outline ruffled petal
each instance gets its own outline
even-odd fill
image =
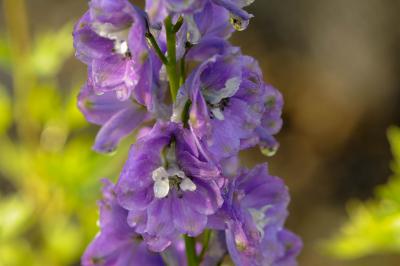
[[[109,153],[114,151],[122,138],[126,136],[132,132],[148,119],[149,119],[149,115],[146,110],[136,105],[132,104],[129,108],[125,108],[118,112],[104,124],[99,132],[98,131],[93,149],[99,152],[105,153]]]

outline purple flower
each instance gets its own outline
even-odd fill
[[[89,10],[76,25],[74,31],[74,44],[76,51],[77,57],[90,66],[90,71],[89,75],[98,94],[111,91],[115,92],[118,98],[122,100],[127,100],[132,94],[139,103],[149,106],[151,100],[151,92],[153,84],[154,75],[162,65],[148,46],[145,35],[147,31],[147,25],[145,13],[129,3],[127,0],[92,0],[89,4]]]
[[[114,151],[121,139],[131,133],[143,123],[151,118],[151,116],[144,107],[130,100],[124,101],[120,101],[113,92],[106,92],[100,96],[96,94],[91,80],[90,79],[82,89],[78,98],[78,106],[88,121],[94,124],[102,126],[97,135],[93,149],[103,153],[108,153]]]
[[[218,161],[224,160],[236,155],[241,150],[255,145],[267,139],[273,139],[272,135],[276,133],[280,127],[278,126],[273,129],[269,127],[273,121],[280,125],[280,117],[282,104],[273,104],[269,103],[271,96],[280,95],[274,88],[263,83],[262,73],[257,63],[253,58],[234,53],[229,55],[214,56],[199,66],[189,77],[179,93],[173,119],[178,122],[181,118],[183,108],[189,100],[191,104],[189,112],[190,118],[189,123],[198,138],[204,142],[210,151]]]
[[[195,37],[204,36],[204,26],[210,26],[215,29],[222,26],[227,34],[230,35],[231,30],[226,31],[230,23],[233,25],[233,28],[240,31],[245,29],[248,25],[252,15],[243,10],[244,7],[249,5],[254,1],[250,0],[190,0],[186,1],[178,0],[146,0],[146,10],[150,18],[153,23],[160,23],[169,15],[176,16],[183,15],[190,29],[189,33],[193,36],[189,37],[195,42],[200,39]]]
[[[277,141],[274,137],[282,128],[282,117],[281,119],[283,104],[283,98],[281,94],[278,90],[273,87],[269,85],[265,85],[266,87],[266,108],[262,118],[260,126],[256,130],[256,141],[260,146],[263,153],[268,156],[274,155],[279,147],[279,143]]]
[[[233,30],[229,22],[229,12],[225,9],[208,1],[153,1],[146,1],[146,10],[149,15],[149,21],[154,34],[156,36],[162,50],[165,54],[166,40],[166,36],[165,27],[161,26],[167,16],[171,15],[176,23],[180,14],[183,19],[183,23],[176,35],[177,60],[181,59],[187,54],[186,60],[204,60],[216,54],[221,54],[229,46],[226,40],[229,38]]]
[[[246,29],[248,25],[250,20],[253,16],[245,11],[243,8],[249,5],[255,1],[253,0],[212,0],[215,4],[219,5],[229,11],[231,15],[231,17],[230,21],[236,30],[241,31]]]
[[[214,214],[222,204],[222,199],[220,192],[221,179],[219,170],[199,144],[188,129],[184,129],[180,124],[158,122],[148,134],[140,139],[133,145],[128,158],[117,185],[118,202],[129,211],[128,223],[135,228],[137,233],[146,234],[145,240],[151,249],[155,251],[162,251],[182,234],[187,234],[191,236],[197,236],[203,231],[207,224],[208,216]]]
[[[222,39],[227,39],[232,35],[233,29],[229,22],[229,13],[225,9],[221,7],[208,2],[204,6],[199,12],[191,14],[185,15],[184,18],[185,23],[184,24],[181,31],[178,35],[178,41],[183,44],[187,42],[194,44],[200,44],[206,40],[215,38]]]
[[[159,254],[149,251],[141,236],[135,232],[133,228],[129,227],[127,223],[127,218],[128,212],[118,205],[115,196],[114,186],[110,181],[104,180],[103,197],[99,204],[100,208],[100,232],[91,243],[86,250],[82,258],[82,266],[119,266],[142,265],[160,266],[164,265],[163,260]]]
[[[100,232],[87,249],[82,259],[82,265],[126,266],[131,265],[164,265],[164,261],[172,265],[186,265],[183,235],[197,237],[210,228],[218,230],[212,233],[208,251],[197,241],[190,244],[201,256],[201,266],[218,265],[228,251],[237,266],[294,266],[302,244],[298,237],[284,228],[289,198],[287,189],[281,179],[269,175],[267,165],[260,165],[251,170],[240,170],[239,151],[258,145],[266,156],[274,154],[279,145],[274,136],[281,130],[283,98],[279,91],[264,82],[261,71],[255,59],[241,54],[240,49],[231,45],[227,40],[235,29],[244,30],[252,16],[243,9],[254,0],[146,0],[146,14],[127,0],[90,0],[88,10],[76,25],[74,31],[74,44],[78,58],[88,65],[88,81],[79,94],[78,105],[88,121],[101,126],[93,148],[100,152],[113,152],[123,137],[138,129],[137,141],[132,147],[116,186],[106,181],[100,206]],[[182,84],[176,98],[177,84]],[[193,69],[192,73],[185,74],[187,69]]]
[[[159,21],[163,21],[167,15],[172,14],[178,14],[182,13],[185,14],[189,14],[201,11],[201,10],[208,1],[209,0],[185,0],[187,1],[179,0],[146,0],[146,10],[149,14],[152,19],[158,19]]]
[[[226,222],[223,224],[214,223],[214,227],[218,227],[225,226],[227,244],[229,252],[236,265],[242,266],[262,266],[266,265],[277,266],[289,266],[296,265],[295,257],[298,255],[302,245],[298,237],[283,228],[284,223],[287,215],[287,205],[289,201],[289,197],[287,189],[284,184],[279,178],[269,175],[266,164],[257,166],[250,171],[244,170],[237,178],[230,182],[223,207],[219,215],[220,219]]]

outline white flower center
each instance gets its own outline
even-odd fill
[[[237,77],[234,77],[227,80],[226,80],[224,88],[217,90],[213,89],[209,89],[207,88],[202,91],[203,95],[207,102],[211,104],[218,104],[222,99],[229,98],[235,95],[239,89],[240,87],[241,82],[241,78]]]
[[[256,225],[258,231],[260,232],[262,238],[264,235],[264,230],[265,226],[269,223],[269,219],[266,215],[265,212],[272,206],[266,205],[260,209],[251,208],[249,211]]]
[[[123,55],[127,55],[128,51],[129,53],[129,48],[126,40],[128,40],[129,33],[130,29],[130,27],[122,28],[118,28],[113,25],[109,23],[100,23],[96,22],[92,24],[92,27],[96,33],[100,36],[114,41],[114,52]]]
[[[152,178],[154,182],[153,189],[155,197],[160,199],[165,197],[169,194],[170,186],[179,186],[180,190],[185,191],[196,191],[196,186],[191,179],[186,176],[184,172],[175,167],[172,167],[167,170],[163,167],[160,167],[152,172]]]
[[[114,49],[116,53],[123,55],[125,55],[129,50],[128,46],[127,41],[124,41],[116,40],[114,45]]]
[[[95,32],[102,37],[107,38],[113,40],[127,40],[128,38],[129,33],[130,29],[130,24],[129,26],[124,28],[116,27],[113,24],[109,23],[104,23],[94,22],[93,24],[92,22],[92,27]]]
[[[240,87],[241,79],[236,77],[226,80],[224,88],[219,90],[215,90],[207,88],[202,91],[204,98],[211,108],[210,110],[213,116],[214,117],[219,120],[224,120],[223,107],[223,103],[224,99],[228,99],[236,94]]]

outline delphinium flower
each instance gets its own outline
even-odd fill
[[[109,180],[104,180],[103,195],[103,199],[99,202],[100,212],[100,218],[99,223],[101,231],[99,233],[88,247],[82,259],[82,263],[84,266],[107,265],[123,266],[130,265],[164,265],[162,258],[159,254],[148,250],[142,236],[138,234],[126,223],[126,219],[128,212],[117,203],[114,185]]]
[[[256,61],[253,58],[236,53],[214,56],[196,68],[181,89],[177,105],[182,107],[189,101],[189,123],[198,138],[204,141],[213,155],[218,160],[226,159],[237,154],[239,150],[253,146],[262,140],[270,149],[274,149],[277,144],[273,136],[280,130],[281,112],[282,105],[280,99],[280,94],[271,86],[264,84],[261,72]],[[176,107],[174,119],[180,119],[181,110]]]
[[[199,21],[206,23],[206,19],[213,19],[218,21],[216,24],[214,20],[214,25],[220,26],[224,23],[230,22],[236,30],[242,30],[246,29],[252,16],[252,15],[246,12],[243,8],[251,4],[255,0],[191,0],[187,1],[175,0],[150,0],[146,2],[146,10],[150,15],[150,17],[155,17],[160,21],[171,15],[183,15],[192,29],[196,31],[200,31]]]
[[[145,35],[147,31],[147,21],[145,13],[125,0],[104,1],[102,0],[91,0],[89,6],[89,10],[81,19],[75,27],[74,34],[74,42],[76,50],[76,54],[79,59],[90,67],[90,71],[89,76],[92,80],[96,93],[101,94],[110,91],[114,91],[119,99],[125,100],[132,96],[142,104],[149,104],[153,79],[153,71],[157,71],[157,65],[160,65],[157,61],[153,51],[148,47]]]
[[[139,232],[147,235],[146,239],[151,249],[157,251],[162,251],[181,235],[197,236],[204,230],[207,224],[207,216],[215,213],[222,206],[222,198],[219,187],[221,182],[220,172],[214,163],[208,159],[208,155],[199,147],[190,131],[178,124],[167,122],[158,122],[147,135],[139,139],[132,148],[117,185],[117,194],[120,204],[129,211],[127,222]]]
[[[251,170],[242,169],[241,173],[235,178],[231,180],[227,186],[224,205],[216,216],[219,216],[213,220],[214,227],[221,229],[225,229],[228,249],[232,258],[236,265],[255,265],[259,266],[268,265],[280,266],[287,265],[295,265],[295,258],[299,253],[301,246],[301,242],[299,238],[292,233],[283,228],[284,222],[287,215],[287,205],[289,201],[289,197],[287,189],[281,179],[270,175],[265,164],[256,166]]]
[[[302,244],[299,238],[284,227],[289,199],[288,191],[282,180],[269,174],[265,164],[249,170],[241,166],[239,152],[258,145],[264,154],[272,157],[279,145],[274,136],[281,130],[283,98],[278,90],[264,82],[261,70],[254,58],[242,54],[239,48],[231,45],[228,40],[234,30],[245,30],[252,15],[243,10],[252,0],[147,0],[144,12],[127,0],[91,0],[87,11],[74,28],[74,42],[77,57],[88,66],[88,78],[78,97],[78,106],[89,122],[102,126],[93,145],[96,152],[113,152],[122,139],[134,131],[138,132],[116,185],[106,182],[100,207],[100,232],[87,249],[82,259],[83,265],[125,266],[134,265],[212,266],[219,265],[228,252],[236,265],[249,266],[294,266]]]

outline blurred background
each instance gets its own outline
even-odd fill
[[[281,90],[285,98],[284,127],[278,138],[282,146],[275,157],[266,159],[255,148],[242,156],[250,166],[268,159],[273,174],[281,176],[290,188],[292,198],[288,227],[300,235],[304,242],[304,249],[299,259],[300,266],[391,266],[400,265],[400,179],[400,131],[396,128],[387,129],[392,125],[400,124],[400,1],[384,0],[339,0],[331,1],[309,0],[257,0],[248,10],[255,15],[247,31],[234,34],[233,42],[242,47],[243,52],[257,58],[264,72],[264,79]],[[41,266],[76,265],[85,246],[96,233],[97,208],[96,201],[99,197],[100,179],[104,177],[116,178],[126,154],[126,147],[112,157],[94,154],[90,148],[97,128],[89,125],[76,108],[76,95],[86,76],[85,67],[73,57],[71,32],[73,24],[87,10],[87,1],[28,0],[0,0],[0,266],[35,265]],[[143,1],[132,1],[141,5]]]

